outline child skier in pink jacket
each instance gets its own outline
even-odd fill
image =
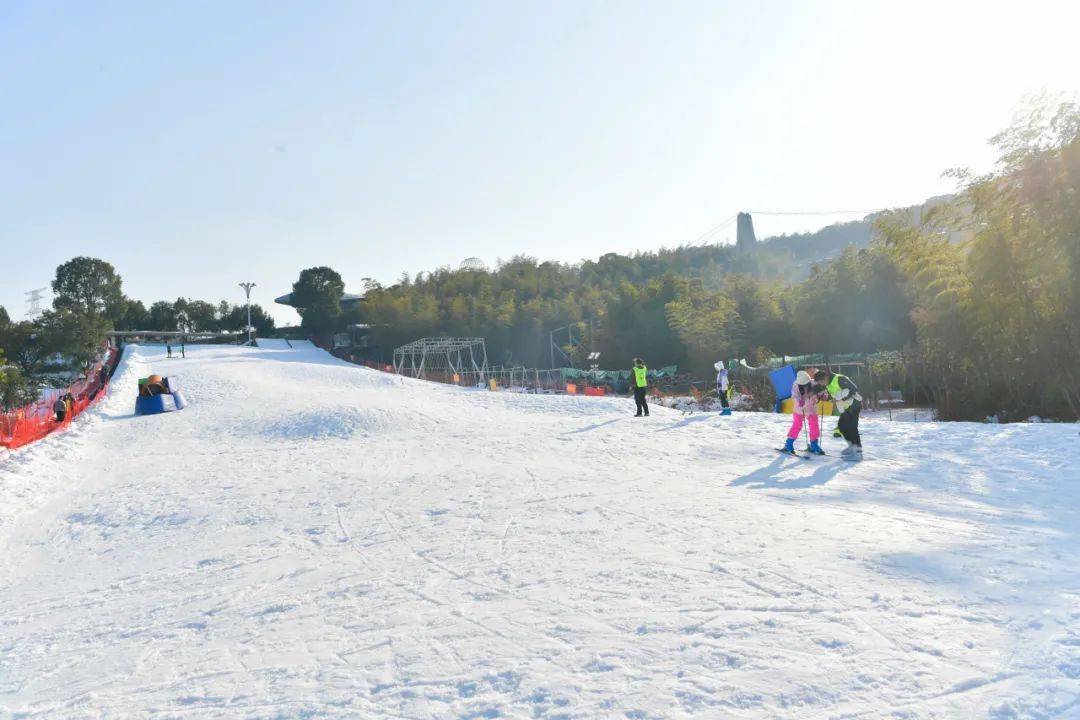
[[[819,444],[820,428],[817,405],[822,388],[813,384],[811,376],[805,371],[799,371],[792,389],[792,399],[793,403],[792,422],[784,447],[785,452],[795,454],[794,443],[802,430],[804,421],[808,424],[810,441],[809,452],[821,455],[825,454]]]

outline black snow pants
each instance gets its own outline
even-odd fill
[[[856,446],[861,448],[861,439],[858,427],[861,408],[861,402],[856,399],[851,406],[840,415],[838,423],[838,428],[844,439]]]
[[[634,387],[634,397],[636,405],[636,415],[639,416],[643,415],[648,416],[649,414],[649,410],[646,398],[647,387]]]
[[[729,402],[727,396],[727,392],[720,388],[720,386],[717,386],[718,397],[719,397],[723,409],[729,407]]]

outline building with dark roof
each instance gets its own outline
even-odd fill
[[[363,295],[350,293],[343,293],[341,297],[340,302],[342,309],[346,309],[351,306],[359,302],[363,299]],[[297,307],[292,301],[292,292],[275,298],[274,302],[280,304],[296,308]]]

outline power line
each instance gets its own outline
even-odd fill
[[[817,216],[859,214],[866,215],[881,211],[879,210],[838,210],[836,211],[749,211],[751,215],[791,216]]]
[[[846,210],[824,211],[746,211],[752,216],[756,215],[773,216],[825,216],[848,215],[867,215],[881,211],[878,209],[873,210]],[[702,245],[714,239],[724,230],[737,220],[738,213],[727,218],[692,241],[689,245]]]
[[[728,227],[737,219],[737,214],[735,214],[726,219],[703,234],[690,243],[692,245],[704,244]]]

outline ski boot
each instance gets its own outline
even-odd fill
[[[794,439],[790,438],[786,439],[784,447],[781,451],[795,456],[796,452],[794,446]]]
[[[843,436],[839,428],[836,428],[833,432],[833,437],[836,438],[842,438]]]
[[[845,457],[851,454],[854,450],[854,446],[851,442],[847,442],[846,447],[842,450],[840,454]]]
[[[721,416],[728,416],[732,415],[732,411],[730,407],[728,408],[723,408],[721,412]]]
[[[808,452],[812,454],[821,455],[826,455],[825,451],[820,447],[819,440],[812,440],[809,445]]]
[[[851,446],[851,452],[842,458],[845,460],[853,462],[861,462],[863,459],[863,452],[861,446]]]

